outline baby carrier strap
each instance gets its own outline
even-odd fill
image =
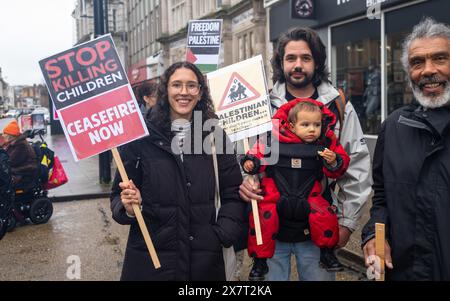
[[[318,145],[311,144],[295,143],[294,144],[290,143],[280,143],[279,146],[279,152],[280,156],[300,158],[314,158],[318,156],[317,151],[322,150],[323,150],[323,147]]]
[[[331,103],[328,107],[335,115],[338,119],[340,124],[339,129],[339,137],[337,138],[340,138],[342,130],[343,125],[344,123],[345,109],[347,102],[347,101],[343,92],[341,89],[338,89],[339,94]],[[334,127],[331,129],[334,130]]]
[[[322,161],[318,158],[318,151],[322,151],[325,147],[317,145],[301,144],[294,144],[280,143],[278,150],[279,153],[277,166],[282,168],[303,169],[314,170],[321,169],[322,165]]]

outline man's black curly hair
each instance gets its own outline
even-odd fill
[[[279,82],[285,84],[286,80],[283,69],[283,60],[285,53],[285,49],[287,44],[292,41],[305,41],[311,50],[316,67],[313,79],[313,84],[316,88],[318,86],[323,82],[331,83],[329,79],[329,73],[326,64],[327,55],[325,46],[315,31],[308,28],[303,28],[299,27],[297,28],[293,28],[282,34],[279,38],[277,46],[275,50],[271,61],[273,72],[272,79],[274,83]]]

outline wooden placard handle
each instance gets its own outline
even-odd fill
[[[161,265],[156,252],[149,233],[145,223],[140,209],[137,204],[133,204],[133,210],[144,238],[146,244],[153,263],[155,268],[156,269],[160,269]],[[117,148],[114,148],[111,150],[117,166],[123,182],[127,184],[130,182],[128,177],[121,158]]]
[[[261,228],[260,224],[259,213],[257,202],[256,200],[252,199],[251,202],[252,208],[252,212],[254,220],[256,236],[257,245],[262,245],[263,243],[261,232]],[[243,139],[244,145],[244,150],[246,154],[249,150],[249,143],[248,138]],[[249,180],[251,185],[254,185],[254,175],[249,175]]]
[[[380,277],[375,281],[385,281],[385,224],[380,223],[376,223],[375,226],[375,255],[379,257],[380,261]]]

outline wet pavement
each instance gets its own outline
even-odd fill
[[[0,281],[13,280],[96,280],[119,280],[128,233],[129,226],[123,226],[116,223],[111,217],[109,206],[109,199],[98,199],[92,200],[54,203],[54,213],[47,224],[21,226],[6,235],[0,242]],[[364,275],[360,272],[348,268],[344,271],[336,274],[336,281],[353,281],[364,280]],[[247,281],[251,265],[251,260],[245,252],[241,275],[238,280]],[[74,256],[80,263],[80,278],[73,278]],[[292,280],[297,279],[297,275],[294,257],[292,263]]]
[[[112,220],[107,197],[110,191],[110,184],[104,185],[99,182],[98,156],[75,162],[64,134],[51,136],[49,132],[44,138],[50,147],[60,159],[68,176],[69,180],[67,184],[49,191],[49,195],[53,201],[62,201],[83,200],[74,202],[54,203],[54,214],[48,223],[43,225],[28,225],[20,227],[5,236],[0,243],[0,280],[68,280],[66,273],[70,264],[66,262],[71,255],[79,256],[81,263],[81,280],[119,280],[128,231],[128,227],[119,225]],[[364,273],[365,269],[362,265],[362,252],[360,246],[360,228],[352,236],[346,248],[339,253],[341,260],[347,267],[344,272],[335,274],[338,281],[350,281],[365,280]],[[242,269],[239,280],[247,281],[251,266],[251,259],[245,254]],[[369,216],[370,200],[362,213],[361,226],[365,223]],[[292,280],[297,279],[295,261],[292,257]],[[113,178],[116,167],[113,161],[111,167],[111,174]],[[10,120],[0,119],[0,123],[6,124]]]
[[[350,262],[344,261],[339,257],[342,263],[346,265],[343,271],[336,273],[336,281],[363,281],[367,280],[364,271],[358,266],[354,265]],[[244,255],[244,259],[241,271],[237,277],[233,280],[240,281],[248,281],[248,276],[250,272],[252,265],[252,259],[248,255],[245,249]],[[294,255],[291,258],[291,275],[290,280],[294,281],[298,280],[298,276],[297,269]]]
[[[48,195],[55,201],[62,201],[79,200],[106,197],[109,195],[111,186],[110,184],[101,184],[99,177],[99,155],[76,162],[73,157],[68,143],[64,135],[51,135],[51,131],[50,126],[47,126],[47,134],[43,136],[48,145],[55,153],[59,158],[69,179],[67,183],[57,188],[50,190]],[[0,120],[0,133],[9,122],[13,120],[12,118],[4,118]],[[111,176],[113,180],[116,167],[114,161],[111,162]],[[40,140],[37,136],[33,141]]]
[[[54,203],[54,213],[48,223],[41,225],[29,225],[21,226],[6,235],[0,242],[0,281],[13,280],[78,280],[74,264],[80,262],[80,280],[119,280],[128,233],[129,226],[123,226],[116,223],[111,217],[108,198],[82,201]]]

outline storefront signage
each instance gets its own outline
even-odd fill
[[[264,0],[264,8],[267,8],[275,4],[276,3],[280,2],[280,0]]]
[[[314,19],[315,15],[315,11],[314,0],[291,0],[291,14],[292,18],[305,19]]]
[[[366,14],[368,9],[381,9],[395,4],[399,4],[403,2],[407,2],[409,0],[339,0],[335,1],[325,0],[316,0],[317,11],[316,18],[319,23],[320,24],[333,22],[344,18],[354,16],[360,14]]]
[[[251,20],[254,14],[254,12],[253,8],[244,12],[237,16],[232,19],[232,31],[236,31],[237,27],[243,23]]]
[[[146,65],[146,60],[141,60],[135,64],[131,65],[128,69],[128,70],[127,74],[131,84],[132,85],[138,84],[140,82],[147,80]]]
[[[160,51],[160,52],[154,55],[149,57],[146,59],[147,69],[147,80],[156,78],[161,76],[164,72],[163,59],[162,51]]]
[[[384,3],[390,1],[388,0],[366,0],[366,7],[368,8]]]
[[[297,26],[305,26],[314,28],[318,28],[327,25],[344,20],[363,15],[370,15],[381,11],[382,9],[403,3],[408,2],[408,0],[315,0],[310,2],[303,0],[284,0],[271,7],[270,12],[270,40],[276,40],[279,34],[290,28]],[[302,17],[298,15],[293,15],[297,3],[301,14],[310,14],[310,7],[313,7],[313,17]],[[291,16],[291,18],[286,18],[286,16]]]

